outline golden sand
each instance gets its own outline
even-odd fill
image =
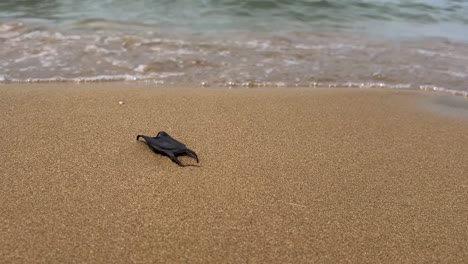
[[[183,89],[144,87],[128,84],[85,85],[45,84],[41,85],[0,85],[0,262],[49,263],[91,262],[104,263],[159,262],[237,263],[254,262],[299,263],[303,262],[320,263],[420,263],[425,262],[468,263],[468,121],[428,111],[423,104],[429,95],[397,91],[286,89]],[[197,152],[201,159],[201,167],[179,167],[167,158],[152,153],[143,142],[134,140],[137,134],[153,135],[162,129]]]

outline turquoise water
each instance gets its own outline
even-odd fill
[[[338,0],[298,0],[294,1],[284,0],[204,0],[200,1],[184,0],[170,0],[166,1],[146,0],[135,1],[121,0],[47,0],[37,1],[5,0],[0,3],[0,20],[22,20],[35,19],[47,24],[67,25],[88,19],[103,19],[145,24],[157,27],[195,32],[202,31],[225,31],[229,30],[252,31],[276,31],[281,30],[316,31],[345,31],[368,32],[393,36],[405,35],[410,36],[438,36],[468,40],[468,2],[460,0]]]
[[[200,1],[180,0],[163,1],[149,0],[132,1],[120,0],[41,0],[2,0],[0,4],[0,81],[17,81],[148,80],[152,81],[259,85],[276,84],[308,86],[322,85],[381,86],[397,88],[441,89],[468,91],[468,1],[456,0],[400,0],[297,1],[275,0],[263,1],[243,0],[204,0]]]

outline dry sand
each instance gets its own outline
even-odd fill
[[[425,262],[468,263],[468,121],[427,111],[423,102],[430,96],[417,93],[390,91],[279,89],[261,90],[178,89],[143,87],[130,84],[82,85],[46,84],[42,85],[0,85],[0,104],[0,263],[30,263],[37,262],[56,263],[87,262],[110,263],[153,262],[243,263],[248,262],[311,263],[420,263]],[[201,159],[201,167],[180,168],[166,157],[155,155],[144,143],[134,140],[137,134],[151,135],[163,129],[197,152]]]

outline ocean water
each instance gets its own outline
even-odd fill
[[[191,83],[236,86],[319,86],[380,87],[444,91],[468,97],[468,0],[262,0],[199,0],[141,0],[137,1],[119,0],[0,0],[0,82],[91,81],[141,81],[161,83]]]

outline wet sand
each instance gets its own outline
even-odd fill
[[[425,262],[468,263],[468,120],[426,110],[425,101],[429,95],[413,92],[365,90],[261,89],[184,89],[144,87],[129,84],[81,85],[43,84],[39,85],[0,85],[0,201],[0,263],[64,263],[77,262],[100,263],[170,262],[217,263],[273,262],[278,263],[420,263]],[[152,135],[163,129],[196,151],[201,159],[201,166],[180,168],[165,157],[156,155],[134,137],[138,134]]]

